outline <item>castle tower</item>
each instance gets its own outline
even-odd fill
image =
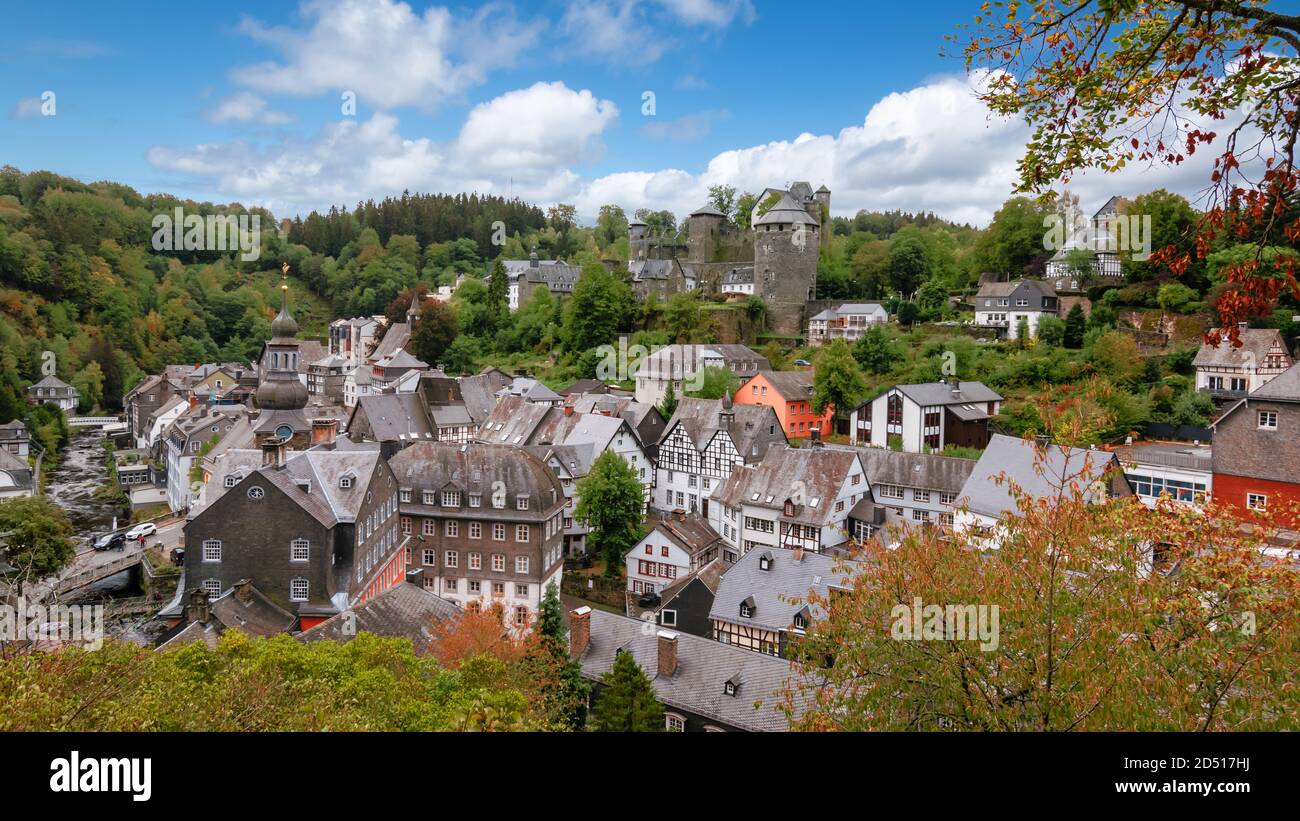
[[[814,199],[821,207],[821,213],[812,215],[821,222],[821,246],[823,250],[828,249],[832,238],[830,200],[831,202],[831,192],[823,183],[814,194]]]
[[[789,193],[784,193],[774,206],[754,223],[754,290],[768,305],[768,316],[776,333],[783,335],[797,335],[803,332],[805,303],[815,297],[816,274],[821,238],[821,226],[804,205],[796,201]]]
[[[719,242],[727,217],[719,210],[711,205],[706,205],[690,215],[689,220],[688,261],[692,263],[708,263],[714,261]]]
[[[291,448],[309,447],[311,428],[303,411],[308,401],[308,390],[299,377],[300,347],[297,338],[298,326],[289,311],[287,301],[288,282],[281,282],[281,308],[271,326],[272,337],[264,346],[258,387],[253,397],[259,413],[254,427],[255,438],[259,446],[273,439],[283,440]]]
[[[648,225],[640,220],[633,219],[629,224],[628,230],[629,244],[629,261],[643,260],[648,258],[648,248],[649,244],[648,231]]]

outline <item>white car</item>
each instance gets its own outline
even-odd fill
[[[157,531],[156,524],[148,522],[137,525],[125,533],[127,540],[140,540],[148,536],[154,535]]]

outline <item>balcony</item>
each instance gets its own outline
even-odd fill
[[[1198,392],[1208,395],[1213,399],[1220,400],[1235,400],[1244,398],[1248,395],[1248,391],[1244,389],[1236,389],[1209,387],[1200,387]]]

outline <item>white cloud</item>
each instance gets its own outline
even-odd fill
[[[570,42],[569,49],[581,56],[591,56],[625,65],[645,65],[657,61],[672,44],[671,39],[651,26],[646,16],[644,7],[635,0],[577,0],[569,4],[559,23],[559,30]]]
[[[428,109],[484,81],[489,71],[512,64],[517,54],[535,43],[545,24],[519,22],[508,7],[490,2],[468,17],[455,17],[446,7],[430,7],[420,16],[408,4],[391,0],[309,0],[300,6],[305,28],[269,27],[247,17],[241,22],[240,31],[282,52],[283,60],[243,66],[232,71],[233,80],[263,92],[306,95],[353,90],[362,102],[382,109],[410,105]]]
[[[617,119],[617,108],[611,101],[598,99],[587,90],[574,91],[557,82],[509,92],[473,109],[456,140],[444,144],[428,139],[403,137],[397,117],[379,111],[363,122],[349,119],[326,125],[314,139],[283,141],[257,145],[242,141],[186,147],[156,146],[147,153],[148,162],[159,168],[213,181],[221,194],[286,214],[398,193],[404,190],[435,192],[476,191],[483,193],[512,194],[545,204],[569,198],[582,181],[569,166],[584,164],[599,149],[599,135]]]
[[[752,23],[756,16],[754,8],[750,0],[659,0],[666,8],[685,23],[696,25],[700,24],[724,27],[738,19],[747,24]]]
[[[688,142],[703,138],[711,132],[714,122],[729,119],[730,113],[725,109],[717,111],[708,110],[686,115],[670,120],[649,117],[639,130],[642,135],[654,139]]]
[[[216,123],[236,122],[241,123],[259,123],[267,125],[282,125],[293,121],[292,117],[286,113],[269,109],[265,100],[252,92],[243,91],[222,99],[207,116],[210,121]]]

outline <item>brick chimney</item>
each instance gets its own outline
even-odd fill
[[[563,412],[565,416],[572,416],[574,412],[574,408],[571,402],[566,401],[563,407]]]
[[[263,442],[261,447],[263,456],[262,461],[262,467],[284,468],[286,451],[285,440],[276,438],[272,438]]]
[[[677,646],[677,634],[669,631],[658,631],[657,636],[658,660],[657,671],[659,676],[670,678],[675,674],[678,665]]]
[[[252,599],[252,587],[250,579],[245,578],[238,581],[234,584],[234,595],[237,600],[244,604],[248,604]]]
[[[804,554],[804,549],[800,546],[796,546],[792,551],[792,561],[797,563],[802,561]]]
[[[335,443],[337,435],[338,420],[330,418],[316,418],[312,422],[311,442],[313,446],[320,445],[331,445]]]
[[[579,658],[588,647],[590,639],[590,620],[591,608],[587,606],[582,606],[570,612],[570,653],[575,658]]]

